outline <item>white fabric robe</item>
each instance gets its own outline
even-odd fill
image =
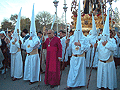
[[[105,88],[109,87],[107,88],[112,89],[117,88],[117,81],[116,70],[114,60],[112,62],[106,63],[99,61],[98,64],[97,79],[97,87],[99,88],[103,87]],[[98,47],[97,45],[98,51],[98,58],[103,61],[107,61],[110,57],[112,55],[113,55],[114,50],[115,52],[116,46],[116,45],[112,39],[109,39],[109,40],[105,46],[102,45],[102,40],[98,42]]]
[[[91,50],[90,48],[86,53],[86,67],[89,67],[90,60],[90,56]],[[90,41],[89,39],[91,38],[88,38],[92,35],[87,35],[87,40]]]
[[[39,80],[40,66],[40,61],[39,54],[36,54],[32,55],[27,55],[26,57],[24,71],[24,80],[30,80],[30,82],[40,81]],[[31,50],[38,48],[40,44],[40,42],[37,36],[33,38],[31,39],[33,40],[29,40],[29,38],[25,41],[24,45],[26,48],[26,52],[29,53],[33,51]],[[28,45],[30,45],[30,48],[28,48]],[[40,79],[41,81],[41,76]]]
[[[114,55],[116,58],[120,58],[120,47],[119,46],[120,42],[120,38],[116,35],[115,37],[117,41],[117,48]]]
[[[11,77],[18,78],[22,78],[23,76],[23,63],[22,58],[21,51],[18,52],[18,48],[20,48],[20,45],[17,39],[17,42],[14,44],[11,43],[14,42],[14,39],[11,39],[10,43],[10,47],[11,59]],[[23,44],[23,40],[21,36],[20,39]]]
[[[61,60],[62,62],[64,58],[64,54],[65,54],[65,58],[64,62],[67,62],[68,60],[68,52],[69,52],[67,47],[66,51],[66,55],[65,53],[66,43],[65,44],[66,38],[66,37],[61,38],[63,39],[59,39],[61,40],[62,48],[62,60]]]
[[[70,62],[70,68],[67,81],[67,86],[72,87],[85,86],[86,82],[86,64],[85,57],[78,57],[72,56]],[[80,55],[82,54],[88,50],[89,50],[90,45],[87,40],[85,37],[83,40],[80,40],[81,45],[82,46],[78,48],[80,49],[76,51],[75,48],[74,42],[76,42],[71,40],[70,44],[69,45],[68,49],[72,49],[72,54],[77,55],[75,54]]]
[[[90,52],[91,57],[90,55],[91,58],[89,59],[90,61],[88,63],[90,66],[91,68],[93,59],[94,53],[94,48],[95,50],[94,45],[96,43],[96,39],[98,42],[97,37],[93,37],[91,36],[89,40],[89,43],[93,45],[93,47],[91,47]],[[93,65],[93,67],[98,67],[98,53],[96,48],[95,55]],[[90,60],[90,59],[91,59],[92,60]]]

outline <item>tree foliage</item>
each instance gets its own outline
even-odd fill
[[[36,16],[36,20],[38,20],[40,24],[41,25],[45,25],[45,26],[51,23],[52,23],[52,16],[49,12],[45,11],[41,12],[39,12]]]
[[[18,15],[16,14],[12,15],[11,15],[10,19],[13,23],[14,25],[17,21],[17,19]]]
[[[48,29],[50,29],[53,21],[54,15],[51,15],[49,12],[43,11],[41,12],[40,12],[36,15],[35,22],[36,26],[36,30],[39,31],[41,30],[42,31],[44,26]],[[10,22],[8,19],[4,19],[2,23],[0,24],[3,26],[1,26],[3,30],[6,30],[8,28],[9,29],[13,29],[14,30],[17,20],[18,15],[16,14],[10,16]],[[21,16],[20,27],[21,31],[26,28],[26,30],[27,28],[29,32],[30,29],[30,23],[31,23],[30,19],[25,17]],[[58,17],[56,18],[58,18],[56,22],[56,19],[53,27],[53,30],[56,30],[57,26],[57,21],[58,23],[58,29],[60,29],[61,25],[63,27],[65,26],[61,24],[63,24],[63,16],[62,19]]]
[[[7,30],[7,28],[12,29],[14,28],[14,24],[13,26],[11,21],[10,23],[8,19],[4,19],[2,23],[1,22],[1,26],[3,30]]]
[[[20,28],[21,26],[21,31],[26,28],[29,32],[30,29],[30,22],[31,22],[29,18],[23,17],[21,17]]]

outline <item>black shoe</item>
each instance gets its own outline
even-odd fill
[[[35,82],[30,82],[29,85],[33,84]]]
[[[12,81],[16,81],[18,79],[16,78],[12,78]]]
[[[56,87],[54,85],[50,85],[51,89],[52,88]]]

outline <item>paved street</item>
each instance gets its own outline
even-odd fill
[[[41,75],[42,79],[41,83],[40,81],[40,85],[38,88],[38,82],[35,83],[31,85],[30,86],[28,81],[25,81],[22,79],[14,81],[13,82],[10,76],[10,68],[7,72],[7,77],[5,80],[4,77],[1,73],[0,76],[0,90],[65,90],[63,89],[66,87],[67,81],[67,77],[69,69],[69,66],[67,66],[67,67],[63,72],[62,78],[61,81],[61,85],[52,89],[49,87],[51,86],[46,86],[44,83],[44,74]],[[96,74],[97,76],[96,70],[93,69],[91,78],[88,90],[97,90],[96,79]],[[118,86],[117,90],[120,90],[120,67],[118,67],[117,72],[117,82]],[[71,90],[86,90],[86,87],[81,87],[83,88],[75,88]],[[87,69],[87,78],[86,82],[88,81],[89,73],[90,73],[90,69]]]

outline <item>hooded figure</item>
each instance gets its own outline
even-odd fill
[[[33,6],[32,15],[31,22],[30,33],[30,37],[25,41],[24,45],[26,48],[27,55],[26,58],[25,62],[24,75],[24,80],[30,80],[29,86],[30,85],[34,83],[34,82],[39,81],[39,77],[40,67],[40,60],[38,52],[38,47],[40,46],[40,42],[38,37],[37,37],[35,25],[34,9],[34,4]]]
[[[74,32],[74,39],[77,43],[79,40],[83,40],[85,36],[83,35],[81,22],[81,18],[80,5],[80,0],[79,3],[78,12],[77,19],[76,30]]]
[[[98,37],[97,33],[96,26],[93,14],[92,15],[92,27],[91,34],[88,38],[89,43],[91,44],[91,48],[90,51],[87,52],[87,54],[86,58],[87,56],[86,61],[86,67],[91,67],[93,59],[94,53],[94,47],[93,47],[96,42],[97,40],[98,42]],[[98,53],[96,49],[93,65],[93,67],[96,68],[98,64]],[[88,54],[89,54],[89,55],[88,56]]]
[[[78,13],[77,20],[76,31],[75,29],[74,35],[70,41],[68,49],[72,50],[72,56],[70,62],[70,68],[67,81],[67,88],[65,89],[68,89],[72,87],[74,87],[85,86],[86,84],[86,68],[85,53],[88,49],[89,51],[90,45],[87,40],[87,38],[83,35],[82,30],[81,20],[80,5],[80,0],[79,2]],[[77,45],[77,50],[76,48]]]
[[[33,45],[28,39],[27,45],[31,44],[32,46],[28,48],[28,46],[26,46],[27,53],[33,52],[31,51],[33,50],[35,46],[34,46],[35,44],[37,48],[40,44],[41,43],[37,41],[39,41],[39,37],[38,39],[36,31],[35,23],[34,10],[34,4],[33,6],[32,16],[31,20],[30,33],[30,38],[32,38],[31,42],[32,41],[33,41]]]
[[[20,40],[23,42],[23,40],[21,36],[20,35],[21,32],[20,27],[20,22],[21,12],[22,8],[21,8],[19,13],[18,16],[16,24],[15,29],[12,36],[11,43],[12,43],[10,47],[10,53],[15,53],[19,50],[18,49],[15,45],[16,44],[13,44],[16,38],[18,40],[16,42],[18,45],[20,49],[19,39]]]
[[[92,15],[92,34],[91,32],[92,37],[97,37],[97,31],[95,22],[93,14]]]
[[[18,16],[15,28],[13,35],[13,36],[10,42],[10,46],[11,60],[11,77],[13,77],[13,81],[14,81],[18,78],[22,78],[23,76],[23,65],[21,51],[21,45],[23,42],[23,40],[21,36],[20,35],[20,24],[21,10],[23,8],[21,8],[19,13]]]
[[[5,37],[5,34],[6,36],[5,31],[1,31],[0,34],[0,68],[4,67],[3,66],[3,63],[1,62],[3,62],[5,58],[4,59],[4,54],[2,53],[3,51],[1,46],[6,47],[2,45],[4,44],[2,43],[4,39],[5,40],[4,38],[2,41],[1,36],[2,38],[1,34],[3,34]],[[2,74],[5,73],[5,69],[3,69],[2,72]]]
[[[119,35],[120,31],[119,33],[118,31],[114,37],[115,38],[117,43],[116,42],[117,46],[117,49],[114,56],[116,59],[116,61],[120,61],[118,60],[120,57],[120,33]],[[118,64],[119,63],[116,63],[116,67]]]
[[[97,87],[99,88],[103,87],[104,88],[112,89],[112,90],[116,88],[117,88],[117,80],[116,71],[115,64],[113,58],[113,53],[116,49],[116,42],[115,44],[111,38],[110,40],[109,25],[109,8],[108,11],[104,27],[101,40],[97,42],[99,43],[94,46],[98,45],[97,46],[98,52],[98,57],[99,61],[98,64],[97,79]]]
[[[111,38],[110,37],[109,24],[109,10],[108,8],[108,12],[105,23],[102,34],[102,36],[101,40],[106,41],[107,41]]]

